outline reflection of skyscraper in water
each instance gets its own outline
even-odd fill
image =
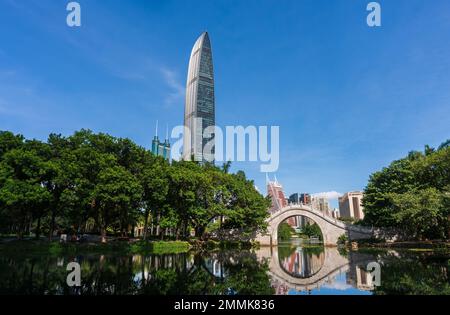
[[[275,295],[286,295],[289,293],[290,287],[283,282],[280,281],[276,279],[271,279],[271,287],[275,289]]]
[[[350,267],[346,275],[346,282],[350,285],[364,291],[369,291],[374,289],[374,280],[373,276],[370,272],[366,270],[368,263],[374,261],[374,256],[369,254],[365,254],[350,252],[349,255],[350,263]]]
[[[223,263],[217,259],[211,258],[206,258],[204,261],[205,266],[206,268],[214,277],[219,278],[224,278],[226,275],[226,273],[224,269]]]
[[[372,274],[365,269],[365,268],[360,266],[356,266],[357,288],[361,290],[370,291],[374,289],[373,278]]]
[[[351,265],[349,272],[347,274],[346,282],[354,287],[358,288],[359,290],[370,291],[374,289],[373,276],[370,272],[367,271],[363,265]]]
[[[292,254],[282,260],[281,264],[284,270],[294,276],[302,278],[306,278],[310,277],[319,271],[322,267],[324,262],[325,256],[323,251],[317,254],[309,252],[303,248],[298,247]]]

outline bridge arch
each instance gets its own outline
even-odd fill
[[[277,250],[277,255],[278,263],[281,269],[284,272],[292,277],[297,278],[303,279],[310,278],[320,272],[324,265],[326,252],[323,246],[318,247],[319,250],[314,251],[313,249],[296,245],[297,246],[289,246],[289,254],[284,253],[282,254],[280,249]]]
[[[258,235],[256,239],[261,245],[276,246],[278,243],[278,226],[287,219],[294,216],[304,216],[314,221],[318,225],[322,232],[324,244],[330,246],[336,246],[339,237],[343,234],[347,234],[350,240],[369,238],[373,235],[373,230],[368,228],[350,225],[328,216],[321,212],[313,209],[309,206],[305,205],[290,205],[274,213],[267,219],[268,227],[266,232]]]
[[[337,275],[353,270],[359,265],[367,266],[368,262],[373,261],[373,257],[366,256],[356,260],[350,256],[351,257],[345,257],[339,254],[338,249],[329,247],[325,248],[325,257],[324,262],[320,270],[316,273],[306,278],[295,277],[289,273],[280,265],[278,249],[267,247],[259,248],[257,255],[259,260],[268,262],[269,266],[269,270],[268,273],[271,278],[273,283],[281,285],[297,291],[312,290],[332,281]]]

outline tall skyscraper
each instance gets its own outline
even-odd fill
[[[312,208],[316,210],[320,211],[326,214],[327,215],[331,216],[330,210],[330,206],[327,198],[326,197],[322,197],[314,196],[316,197],[312,197],[311,204]]]
[[[272,205],[269,211],[271,214],[279,211],[283,208],[287,206],[287,199],[284,194],[282,185],[276,180],[274,181],[270,181],[267,177],[267,192],[268,196],[270,196],[272,203]]]
[[[160,142],[158,135],[158,123],[157,121],[156,129],[156,133],[153,139],[152,144],[152,153],[156,156],[162,156],[165,160],[170,160],[170,152],[171,148],[168,135],[168,129],[166,133],[166,138],[164,142]]]
[[[190,160],[193,156],[195,160],[204,162],[214,160],[214,146],[210,151],[211,154],[204,155],[204,149],[206,144],[214,144],[214,136],[203,138],[204,130],[208,127],[215,126],[215,106],[214,79],[211,44],[208,33],[204,32],[197,40],[192,50],[190,58],[187,81],[185,108],[184,125],[187,129],[183,141],[183,158]]]
[[[289,198],[289,202],[294,204],[298,204],[303,203],[301,204],[307,205],[311,204],[311,195],[307,193],[303,193],[299,194],[300,193],[293,193]]]
[[[343,196],[339,198],[339,210],[341,217],[346,218],[364,219],[364,209],[362,203],[363,196],[363,192],[356,191],[354,192],[349,192],[344,194]]]

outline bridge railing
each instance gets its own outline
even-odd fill
[[[313,208],[311,204],[304,204],[301,202],[292,202],[287,206],[297,206],[309,208],[310,210],[319,214],[323,217],[331,218],[334,219],[335,222],[337,222],[337,218],[333,216],[327,215],[325,212],[318,209]],[[279,211],[283,210],[281,209],[277,210]]]
[[[324,212],[317,209],[313,208],[311,204],[304,204],[300,202],[301,203],[290,203],[287,207],[279,209],[276,211],[271,212],[271,215],[274,215],[282,211],[287,208],[292,207],[298,207],[298,206],[309,211],[310,211],[316,215],[322,217],[326,220],[335,224],[335,225],[344,227],[349,228],[356,232],[361,232],[365,233],[370,231],[372,232],[376,229],[373,227],[358,226],[350,224],[349,224],[339,220],[336,218],[328,215]]]

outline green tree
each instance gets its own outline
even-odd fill
[[[101,230],[102,242],[106,242],[106,230],[116,219],[122,235],[125,235],[128,225],[132,224],[136,217],[136,209],[141,197],[141,187],[138,181],[134,176],[121,166],[111,166],[99,172],[99,181],[94,189],[93,194],[95,202],[96,216],[97,222]]]
[[[280,224],[278,228],[278,238],[283,241],[290,240],[292,236],[295,232],[294,230],[288,223],[284,222]]]
[[[267,210],[270,206],[270,198],[264,198],[256,189],[253,181],[247,179],[244,172],[240,171],[235,174],[230,174],[229,180],[227,186],[231,196],[230,196],[227,208],[227,219],[226,223],[228,227],[237,228],[242,228],[250,231],[265,230],[267,226],[265,220],[269,215]]]
[[[159,220],[163,214],[164,207],[166,206],[169,189],[168,166],[166,161],[160,157],[157,158],[153,158],[147,168],[145,168],[140,179],[143,190],[144,223],[144,239],[147,239],[149,214],[152,213],[152,219],[154,224],[158,226],[158,231],[160,224]],[[164,227],[174,226],[176,222],[175,216],[172,212],[171,214],[164,223]],[[174,219],[172,222],[169,218]]]
[[[19,148],[23,145],[24,139],[25,138],[21,135],[16,135],[11,132],[7,131],[0,131],[0,160],[1,160],[4,154],[13,149]]]
[[[0,209],[3,219],[0,224],[2,231],[22,234],[28,232],[33,225],[37,235],[46,229],[51,240],[55,230],[69,230],[73,233],[90,232],[99,232],[105,241],[107,232],[127,234],[139,221],[144,223],[145,238],[147,237],[149,220],[162,238],[168,233],[177,237],[188,237],[192,228],[198,237],[204,237],[207,226],[214,220],[219,218],[219,228],[241,229],[248,232],[264,229],[269,201],[257,192],[252,181],[248,180],[243,172],[229,173],[230,163],[221,168],[209,163],[200,164],[194,161],[175,161],[170,163],[159,157],[155,157],[148,151],[130,140],[82,129],[67,137],[51,133],[46,143],[35,140],[25,140],[22,136],[0,131]]]
[[[363,201],[365,216],[363,223],[368,225],[398,228],[408,232],[411,237],[424,238],[442,238],[449,234],[449,209],[446,199],[449,193],[450,173],[450,148],[444,142],[437,151],[426,145],[425,153],[417,152],[410,152],[407,157],[394,162],[389,166],[371,175],[365,191]]]
[[[302,230],[302,234],[303,234],[309,237],[317,237],[321,240],[323,240],[323,236],[320,228],[317,223],[309,224],[308,222]]]
[[[30,232],[29,228],[34,219],[38,220],[38,226],[36,232],[37,237],[39,237],[41,219],[48,208],[51,195],[45,187],[44,182],[46,175],[47,166],[44,160],[34,151],[23,148],[10,150],[3,156],[3,160],[0,164],[0,205],[3,210],[2,217],[4,221],[9,225],[11,229],[17,231],[18,236],[22,238],[24,234]]]
[[[389,194],[393,204],[395,211],[394,217],[398,226],[402,226],[412,237],[421,239],[426,238],[446,238],[448,218],[449,210],[442,208],[443,200],[442,194],[434,188],[427,188],[422,190],[415,190],[401,194]]]

